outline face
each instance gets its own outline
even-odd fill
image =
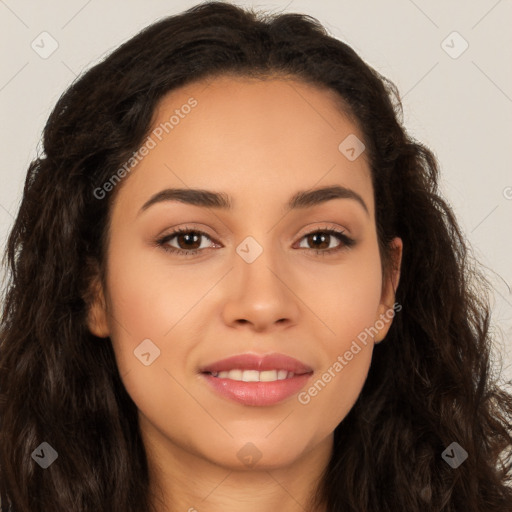
[[[389,328],[398,274],[383,282],[376,230],[370,169],[364,151],[356,158],[363,137],[358,128],[337,107],[333,93],[296,81],[274,79],[265,81],[224,77],[190,84],[168,94],[159,105],[143,159],[124,177],[112,208],[106,284],[92,308],[89,323],[93,334],[111,339],[124,385],[138,408],[142,433],[147,442],[170,453],[182,453],[226,467],[240,467],[251,458],[259,458],[258,467],[288,466],[332,438],[333,431],[351,409],[361,391],[370,366],[374,343],[381,341]],[[229,205],[190,191],[198,189],[220,195]],[[395,255],[400,260],[401,240],[394,239]],[[331,193],[311,192],[336,186]],[[169,189],[184,189],[181,195]],[[239,359],[221,362],[236,355]]]

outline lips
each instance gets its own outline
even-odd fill
[[[261,355],[246,353],[224,359],[205,366],[199,370],[203,373],[219,373],[224,371],[239,370],[255,370],[261,372],[275,370],[285,370],[296,375],[302,375],[308,373],[312,373],[313,369],[295,358],[281,354],[277,354]]]
[[[254,354],[241,354],[209,364],[201,368],[201,372],[210,388],[218,394],[230,400],[249,406],[269,406],[274,405],[295,394],[306,385],[313,373],[312,368],[294,358],[281,354],[273,354],[262,356]]]

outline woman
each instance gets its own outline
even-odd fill
[[[6,295],[1,332],[0,409],[1,499],[17,511],[310,511],[506,511],[511,509],[512,396],[499,388],[490,363],[489,309],[485,282],[466,256],[466,244],[452,212],[437,192],[438,168],[431,151],[408,136],[398,119],[400,103],[393,85],[362,61],[348,46],[329,36],[315,19],[295,14],[265,17],[220,2],[203,4],[148,27],[78,79],[59,100],[44,130],[44,154],[30,165],[20,210],[8,241],[6,256],[12,276]]]

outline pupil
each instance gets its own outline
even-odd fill
[[[180,236],[188,241],[186,243],[185,245],[189,245],[189,241],[190,242],[194,243],[193,237],[194,238],[196,238],[195,244],[196,242],[197,244],[197,239],[200,236],[197,234],[185,234]],[[190,240],[191,239],[193,240]],[[190,249],[190,246],[189,247]]]
[[[319,234],[317,233],[309,236],[314,239],[316,239],[318,237],[322,238],[323,239],[323,243],[322,248],[325,248],[325,239],[326,239],[328,235],[324,234]],[[328,244],[327,245],[328,247]]]

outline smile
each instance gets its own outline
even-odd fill
[[[244,353],[220,360],[200,368],[200,372],[211,390],[218,396],[249,406],[269,406],[277,404],[297,393],[305,386],[313,374],[313,368],[290,356],[278,353],[263,355],[251,353]]]
[[[211,376],[221,379],[227,379],[246,382],[270,382],[292,378],[296,375],[294,373],[284,369],[276,370],[267,370],[263,371],[251,370],[234,369],[229,371],[211,372]]]

